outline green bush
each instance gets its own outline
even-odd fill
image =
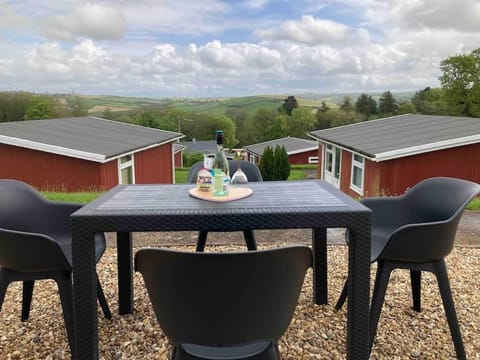
[[[287,180],[290,174],[290,165],[288,159],[288,155],[284,146],[281,147],[277,145],[274,150],[268,146],[265,148],[264,152],[260,161],[259,168],[262,175],[264,181]]]
[[[194,164],[196,163],[204,160],[204,154],[201,152],[196,152],[188,153],[190,152],[185,152],[183,156],[184,166],[185,167],[190,167]]]

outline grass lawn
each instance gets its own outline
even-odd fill
[[[82,192],[68,193],[45,191],[42,192],[45,197],[51,200],[82,203],[84,204],[90,202],[102,194],[99,192]],[[288,180],[303,180],[307,178],[307,172],[309,171],[316,170],[316,165],[304,165],[300,166],[292,166],[290,175]],[[176,168],[175,172],[176,184],[186,184],[189,168]],[[467,207],[468,210],[480,210],[480,198],[476,197]]]

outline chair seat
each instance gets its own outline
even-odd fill
[[[180,346],[183,351],[189,355],[199,359],[218,360],[228,360],[253,359],[265,352],[274,347],[273,343],[270,341],[262,341],[244,345],[228,347],[219,347],[205,346],[193,344],[181,344]]]

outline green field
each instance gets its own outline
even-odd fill
[[[237,109],[244,109],[248,112],[254,112],[261,108],[277,110],[281,106],[287,95],[271,95],[224,98],[186,99],[166,99],[144,98],[113,96],[94,96],[78,95],[88,108],[89,114],[92,115],[101,116],[102,112],[107,108],[114,112],[123,112],[135,110],[142,108],[164,106],[168,105],[188,112],[218,114],[225,114],[227,111]],[[301,97],[296,97],[300,106],[315,109],[321,106],[322,101],[326,102],[328,106],[333,107],[337,106],[333,100],[334,98],[328,96],[319,98]],[[58,97],[65,101],[68,95]]]

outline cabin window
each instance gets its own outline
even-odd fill
[[[364,176],[365,162],[365,158],[357,154],[352,154],[352,160],[351,183],[351,187],[354,191],[363,196],[364,186]]]
[[[133,184],[135,183],[134,172],[134,165],[133,154],[129,154],[131,155],[126,155],[121,157],[118,159],[119,179],[119,184]]]

